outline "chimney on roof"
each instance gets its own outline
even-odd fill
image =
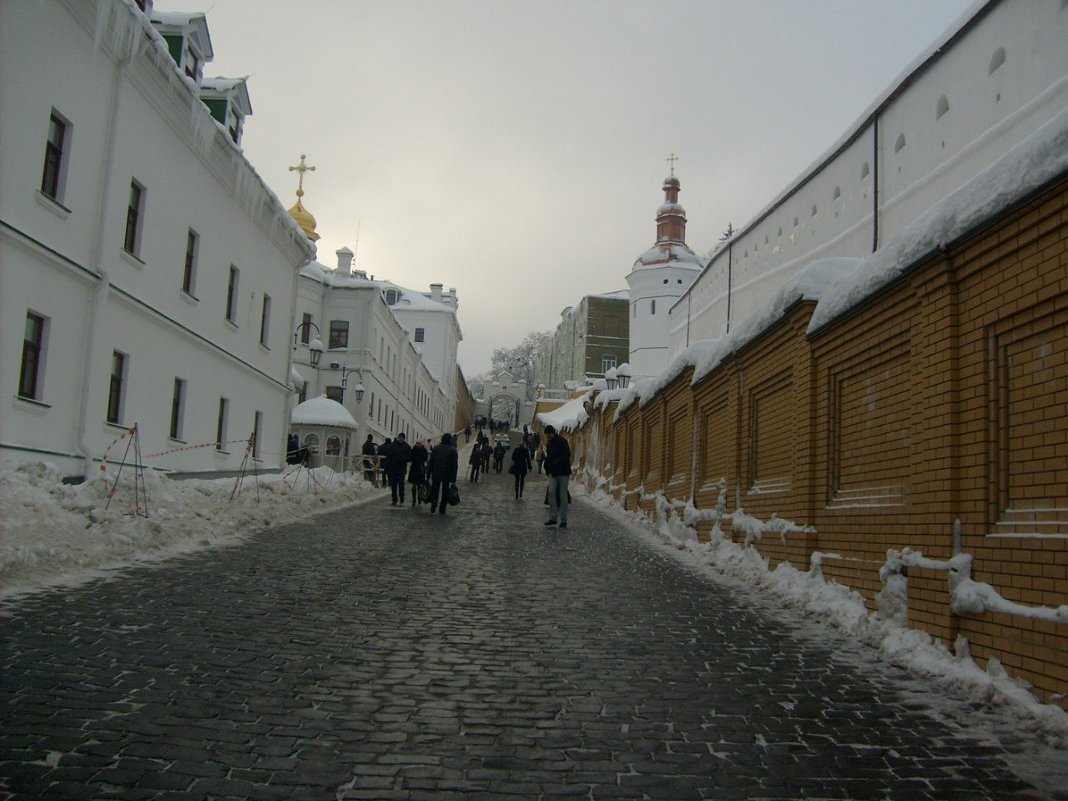
[[[337,271],[342,273],[351,274],[352,270],[352,265],[354,254],[348,247],[343,247],[336,251],[337,263]]]
[[[438,302],[442,301],[443,284],[439,283],[431,283],[430,288],[431,292],[430,296],[433,301]]]

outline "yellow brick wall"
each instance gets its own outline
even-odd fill
[[[785,560],[804,570],[813,551],[838,554],[823,563],[824,576],[858,590],[872,610],[882,585],[878,572],[889,549],[911,548],[933,559],[949,560],[956,545],[973,557],[973,579],[991,584],[1003,597],[1022,605],[1055,608],[1068,603],[1068,184],[1063,183],[996,221],[962,244],[910,269],[906,276],[856,310],[809,338],[805,333],[814,304],[799,303],[778,323],[693,386],[689,369],[642,407],[634,403],[616,421],[614,404],[572,437],[599,439],[600,447],[583,451],[601,461],[588,467],[606,476],[627,508],[653,510],[653,492],[711,510],[725,481],[728,513],[740,509],[765,521],[773,515],[815,528],[812,534],[766,535],[757,546],[773,565]],[[1068,705],[1068,624],[1006,614],[952,614],[945,570],[909,569],[909,623],[951,643],[958,634],[966,635],[979,662],[995,656],[1014,674],[1032,683],[1038,696]]]

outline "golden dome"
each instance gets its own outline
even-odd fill
[[[297,201],[288,211],[288,213],[300,227],[308,239],[312,242],[317,241],[320,237],[315,230],[316,224],[316,218],[302,206],[301,198],[304,193],[300,188],[296,191],[297,197]]]

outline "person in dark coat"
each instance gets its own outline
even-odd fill
[[[407,465],[410,460],[412,448],[406,441],[406,433],[400,432],[390,447],[387,462],[387,474],[391,491],[392,505],[403,504],[405,491],[405,477]]]
[[[481,447],[480,442],[476,442],[476,444],[472,449],[469,458],[469,462],[470,468],[468,482],[477,482],[482,462]]]
[[[504,456],[507,451],[507,448],[502,441],[498,440],[493,449],[493,456],[495,473],[500,474],[503,469]]]
[[[411,492],[412,498],[412,506],[415,507],[419,501],[418,497],[420,488],[424,485],[427,479],[426,472],[426,466],[429,454],[423,442],[417,441],[411,450],[408,474],[408,482],[412,484]]]
[[[373,483],[375,479],[374,464],[377,448],[374,442],[372,434],[368,434],[366,439],[362,446],[361,452],[363,456],[364,478],[369,482]]]
[[[567,440],[560,436],[552,425],[547,425],[544,430],[546,437],[545,454],[543,464],[545,472],[549,477],[548,495],[549,499],[549,519],[544,524],[548,526],[556,525],[559,520],[559,528],[566,528],[568,524],[568,484],[571,473],[570,450]]]
[[[525,445],[520,443],[513,450],[511,456],[511,466],[508,471],[513,474],[515,478],[515,499],[522,499],[525,481],[525,477],[532,467],[529,455],[529,451]]]
[[[428,462],[428,468],[431,485],[430,493],[431,513],[436,510],[442,515],[446,514],[447,500],[451,486],[455,483],[458,472],[459,458],[457,449],[452,444],[451,434],[445,433],[442,437],[440,443],[433,448],[430,454]]]

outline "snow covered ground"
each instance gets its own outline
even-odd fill
[[[121,567],[158,561],[179,553],[243,542],[258,530],[383,496],[383,490],[374,488],[357,475],[333,473],[329,468],[307,469],[290,467],[284,473],[215,480],[172,480],[150,471],[144,476],[147,499],[138,493],[129,474],[122,478],[107,510],[109,486],[101,479],[78,486],[63,485],[57,472],[42,463],[0,469],[0,598],[16,604],[20,595],[53,587],[75,585]],[[844,586],[824,580],[818,570],[801,571],[784,564],[772,571],[756,550],[724,539],[701,544],[691,529],[664,504],[658,504],[657,520],[622,510],[607,493],[595,491],[585,496],[619,522],[620,527],[681,559],[694,570],[735,581],[778,606],[788,606],[868,647],[877,657],[907,668],[925,685],[963,695],[1018,722],[1019,728],[1038,735],[1052,748],[1068,750],[1068,713],[1053,705],[1042,704],[994,660],[983,671],[961,645],[955,654],[923,632],[910,630],[868,612],[859,596]],[[148,517],[134,513],[138,505],[143,513],[147,502]]]

